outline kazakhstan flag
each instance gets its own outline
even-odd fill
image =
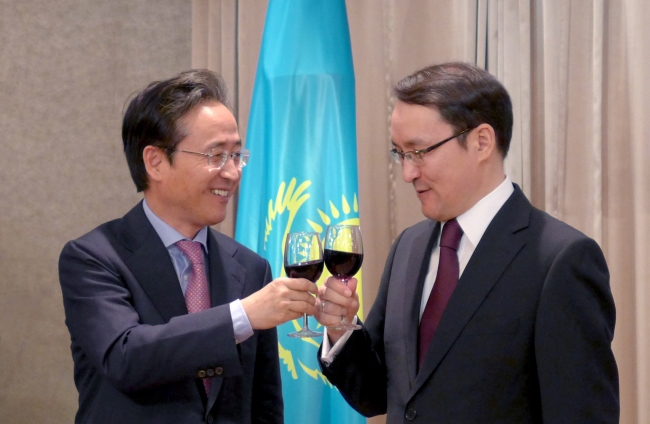
[[[242,180],[237,219],[236,239],[270,261],[275,279],[283,275],[283,243],[286,233],[300,231],[318,231],[323,239],[326,226],[331,223],[359,223],[358,188],[355,111],[355,83],[345,0],[270,0],[268,8],[254,90],[246,143],[251,155]],[[288,338],[287,334],[300,328],[301,322],[293,321],[278,327],[286,424],[333,423],[364,423],[365,419],[349,407],[340,394],[320,372],[316,355],[322,339]],[[310,327],[315,329],[319,324],[310,317]],[[330,274],[325,270],[319,284]],[[361,284],[361,272],[356,276]]]

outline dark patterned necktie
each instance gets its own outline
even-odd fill
[[[439,264],[434,285],[422,316],[419,331],[419,366],[421,366],[435,332],[440,320],[459,279],[459,264],[457,252],[463,232],[455,218],[445,224],[442,231],[440,246]]]
[[[200,242],[182,240],[175,243],[176,245],[191,262],[191,271],[185,295],[185,299],[188,311],[190,314],[210,308],[211,301],[210,300],[209,289],[204,266],[203,254]],[[211,384],[211,378],[204,378],[203,381],[206,392],[209,396]]]

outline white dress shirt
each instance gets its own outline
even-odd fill
[[[459,261],[459,279],[480,241],[485,231],[497,213],[512,194],[514,190],[511,180],[506,176],[503,182],[466,212],[456,218],[463,232],[457,253]],[[439,244],[442,231],[440,231],[434,248],[431,254],[429,266],[423,289],[419,315],[421,319],[436,278],[438,269],[440,252]],[[331,348],[326,327],[323,341],[321,358],[328,364],[332,362],[354,330],[348,330],[339,340]],[[354,321],[356,324],[356,316]]]

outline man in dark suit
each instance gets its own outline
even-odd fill
[[[619,412],[618,373],[611,347],[616,316],[605,259],[597,243],[569,226],[533,207],[519,188],[504,175],[503,161],[507,153],[513,125],[511,101],[504,87],[486,71],[460,62],[428,67],[400,81],[395,90],[398,100],[392,116],[393,157],[402,167],[404,181],[413,184],[428,219],[404,231],[395,242],[389,254],[376,300],[360,331],[328,330],[322,346],[321,365],[324,373],[355,409],[367,416],[387,413],[387,423],[618,423]],[[322,324],[336,327],[342,314],[354,320],[358,306],[354,281],[348,288],[331,277],[319,291],[316,316]]]
[[[59,264],[66,320],[71,335],[75,382],[80,396],[76,423],[283,423],[283,412],[276,325],[313,312],[315,285],[304,279],[273,279],[268,262],[240,244],[208,227],[225,220],[227,203],[237,187],[249,154],[242,146],[234,116],[226,106],[226,85],[220,77],[202,69],[183,73],[169,80],[152,83],[132,100],[124,117],[123,132],[124,152],[137,189],[144,192],[144,199],[122,218],[104,224],[64,247]]]

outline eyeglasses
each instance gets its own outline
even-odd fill
[[[179,149],[174,149],[175,152],[181,152],[205,156],[207,159],[208,166],[214,169],[221,169],[226,163],[229,157],[233,160],[235,167],[239,169],[245,167],[249,159],[250,153],[246,148],[229,154],[225,152],[218,153],[214,153],[217,149],[212,149],[209,153],[205,153],[190,151]]]
[[[416,150],[404,152],[399,151],[396,149],[391,149],[390,153],[394,161],[403,165],[405,157],[411,164],[418,165],[422,165],[424,162],[423,155],[432,151],[441,146],[447,142],[456,138],[472,130],[474,128],[469,128],[460,132],[427,148],[420,150]]]

